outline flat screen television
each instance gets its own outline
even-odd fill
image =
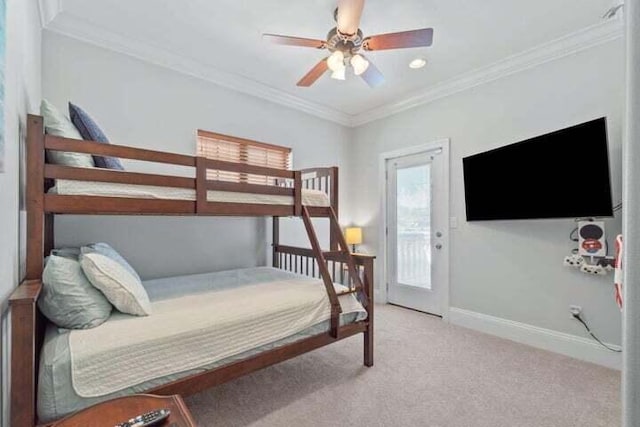
[[[463,159],[466,212],[467,221],[526,219],[599,217],[609,217],[613,215],[607,137],[606,118],[601,118],[561,130],[475,155]]]

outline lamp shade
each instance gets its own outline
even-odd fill
[[[370,64],[369,63],[362,55],[357,54],[353,56],[352,57],[350,61],[354,71],[354,74],[358,76],[364,73],[368,68]]]
[[[361,244],[362,242],[362,229],[359,227],[348,227],[345,231],[345,235],[346,243],[350,245],[354,245]]]
[[[344,68],[340,68],[342,69],[338,69],[332,72],[331,77],[332,79],[339,80],[346,80],[346,69]]]
[[[327,61],[327,65],[330,70],[334,72],[341,70],[345,68],[344,61],[344,55],[342,51],[336,50],[328,57]]]

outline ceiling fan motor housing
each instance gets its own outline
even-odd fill
[[[356,34],[352,35],[345,35],[340,33],[336,28],[334,28],[328,32],[326,46],[330,52],[341,51],[347,59],[352,56],[362,47],[363,41],[363,35],[361,30],[358,30]]]

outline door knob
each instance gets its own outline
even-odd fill
[[[441,246],[443,245],[439,243],[435,245],[435,247],[437,250],[441,250],[443,246]]]
[[[436,232],[436,237],[440,238],[441,236],[442,238],[442,232],[438,232],[440,231]]]

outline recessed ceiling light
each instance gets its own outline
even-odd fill
[[[409,67],[413,69],[417,69],[421,68],[425,66],[427,62],[425,59],[421,58],[416,58],[410,62]]]

